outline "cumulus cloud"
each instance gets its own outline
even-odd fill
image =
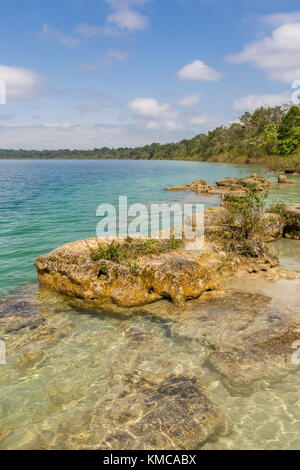
[[[183,97],[177,101],[177,103],[179,106],[186,107],[192,107],[196,106],[199,102],[201,98],[199,93],[197,94],[191,94]]]
[[[249,95],[241,98],[234,101],[233,106],[235,110],[240,111],[247,111],[252,112],[256,109],[262,106],[267,107],[281,106],[288,103],[290,96],[290,92],[285,92],[271,94],[253,95]]]
[[[261,18],[261,22],[269,24],[275,27],[275,26],[279,26],[286,23],[291,23],[300,22],[300,11],[295,11],[297,12],[283,13],[279,13],[267,15]]]
[[[184,126],[175,120],[171,120],[165,119],[167,120],[157,121],[151,120],[147,122],[146,127],[146,129],[152,130],[156,130],[165,129],[171,131],[175,131],[184,129]]]
[[[76,38],[69,36],[66,35],[60,31],[53,28],[47,24],[44,24],[42,30],[41,37],[47,38],[52,40],[64,46],[70,47],[72,48],[78,46],[79,42],[80,41]]]
[[[6,95],[8,99],[32,99],[38,96],[41,92],[44,79],[41,75],[30,69],[25,68],[11,67],[4,65],[0,65],[0,79],[4,82],[6,89]]]
[[[172,110],[171,106],[167,103],[161,103],[155,99],[151,98],[137,98],[129,103],[129,107],[132,112],[137,116],[142,118],[151,119],[176,119],[178,114],[178,113]]]
[[[128,104],[129,108],[136,117],[146,121],[145,127],[149,130],[154,130],[165,129],[170,131],[174,131],[185,128],[182,124],[177,121],[178,116],[178,112],[173,110],[170,104],[166,103],[162,103],[155,99],[151,98],[136,98]]]
[[[127,8],[117,10],[108,16],[107,20],[109,24],[110,23],[116,24],[121,30],[126,30],[134,32],[139,30],[143,30],[147,27],[148,21],[146,17],[137,11]]]
[[[300,78],[300,22],[295,23],[287,23],[282,25],[277,28],[268,36],[258,41],[251,42],[244,48],[242,52],[231,55],[227,58],[229,62],[235,64],[241,64],[245,63],[262,70],[266,72],[268,78],[272,80],[276,80],[284,82],[291,82]]]
[[[77,26],[76,31],[80,34],[86,37],[99,36],[120,36],[126,33],[132,33],[146,29],[148,25],[148,18],[137,10],[137,8],[142,6],[149,1],[147,0],[106,0],[113,11],[107,17],[105,26],[95,26],[87,24],[82,24]]]
[[[214,124],[215,121],[213,120],[211,116],[204,114],[197,114],[199,115],[194,115],[190,117],[189,122],[190,125],[193,126],[209,126],[213,124]]]
[[[221,73],[216,71],[210,67],[206,65],[202,60],[196,60],[191,63],[186,65],[180,70],[176,73],[181,80],[200,81],[218,81],[222,77]]]

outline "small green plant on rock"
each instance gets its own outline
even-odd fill
[[[225,207],[231,212],[232,216],[230,228],[224,232],[224,244],[227,249],[238,252],[244,255],[258,257],[265,247],[262,238],[264,231],[264,222],[262,216],[265,204],[266,193],[262,195],[255,184],[248,184],[245,195],[240,195],[230,194],[225,196]]]
[[[133,239],[129,237],[130,239],[127,238],[124,243],[119,243],[114,241],[108,245],[100,245],[99,242],[97,248],[91,248],[87,242],[86,243],[90,251],[92,261],[105,260],[117,263],[134,260],[142,256],[149,255],[157,255],[178,249],[183,243],[181,239],[171,238],[167,240],[151,239],[144,240],[140,239]]]

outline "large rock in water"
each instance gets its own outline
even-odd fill
[[[78,241],[63,246],[46,255],[39,257],[35,262],[39,281],[41,285],[66,295],[79,298],[99,304],[111,302],[124,307],[131,307],[146,304],[164,298],[170,298],[174,303],[183,304],[185,300],[199,297],[205,290],[210,289],[209,272],[194,260],[182,253],[172,252],[138,259],[138,265],[132,267],[130,263],[115,262],[103,260],[93,261],[89,248],[84,241]],[[97,248],[100,239],[88,239],[89,246]]]
[[[286,214],[291,218],[291,222],[292,222],[290,227],[286,227],[284,234],[285,238],[293,239],[298,240],[300,239],[300,204],[295,204],[297,205],[287,206],[286,209]]]
[[[132,375],[128,375],[123,386],[123,390],[115,404],[115,412],[101,408],[97,417],[97,421],[104,422],[108,415],[113,424],[113,431],[102,430],[103,441],[98,445],[96,449],[129,450],[142,450],[157,449],[161,450],[180,449],[190,450],[199,448],[200,444],[212,436],[228,433],[228,425],[224,413],[207,395],[205,388],[198,378],[181,375],[171,375],[158,381],[156,377],[140,377]]]
[[[260,192],[265,192],[271,186],[271,182],[267,180],[259,174],[253,174],[245,178],[230,177],[219,180],[216,183],[216,185],[207,184],[204,180],[197,180],[190,184],[182,186],[178,186],[165,188],[165,190],[172,191],[185,191],[187,190],[194,191],[197,193],[212,194],[221,195],[225,195],[229,193],[234,193],[238,195],[242,195],[246,194],[246,188],[255,185]]]
[[[281,184],[296,184],[296,182],[288,179],[287,176],[283,175],[279,175],[278,178],[278,183]]]
[[[259,174],[253,174],[245,178],[230,177],[220,180],[216,181],[216,185],[220,188],[224,188],[231,192],[239,191],[243,191],[251,185],[255,185],[260,192],[265,192],[271,185],[271,183]]]

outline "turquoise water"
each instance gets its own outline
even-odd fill
[[[36,281],[36,276],[33,264],[35,258],[65,243],[83,238],[95,236],[97,222],[96,209],[99,204],[106,203],[117,204],[119,195],[127,195],[129,204],[139,202],[148,204],[161,201],[194,202],[203,203],[209,207],[219,205],[219,197],[199,195],[189,192],[165,192],[164,187],[189,183],[196,179],[203,178],[209,183],[214,183],[217,179],[229,176],[246,176],[257,170],[274,181],[277,175],[267,173],[261,169],[239,165],[191,162],[149,161],[18,161],[0,160],[0,261],[1,265],[0,284],[0,295],[18,285]],[[292,185],[288,187],[273,187],[271,198],[278,200],[283,199],[288,202],[296,202],[300,195],[299,185]]]
[[[207,440],[203,449],[300,449],[299,370],[287,374],[283,380],[265,380],[264,388],[249,390],[249,394],[230,392],[220,375],[208,365],[206,360],[210,352],[209,341],[202,340],[215,327],[221,338],[245,325],[244,319],[257,319],[258,327],[266,327],[265,318],[276,318],[283,313],[298,315],[300,310],[299,281],[281,281],[274,283],[263,281],[235,280],[225,298],[213,300],[200,299],[176,310],[170,302],[162,301],[115,316],[110,312],[88,311],[79,303],[38,287],[33,262],[36,257],[66,242],[96,235],[96,208],[101,202],[117,204],[119,195],[127,195],[130,202],[196,202],[211,206],[219,205],[219,196],[196,195],[192,192],[164,192],[166,186],[185,184],[202,177],[209,183],[227,176],[245,176],[258,171],[275,182],[277,176],[253,167],[210,163],[143,161],[0,161],[0,257],[0,339],[6,341],[7,363],[0,366],[0,449],[96,449],[109,446],[111,435],[119,435],[118,447],[122,446],[122,435],[145,418],[147,397],[139,392],[139,386],[128,389],[127,381],[128,375],[158,383],[171,375],[196,377],[205,385],[208,394],[225,413],[230,424],[230,434]],[[272,245],[289,267],[293,259],[295,270],[300,270],[299,241],[281,240]],[[300,185],[273,185],[268,201],[299,202]],[[132,448],[141,448],[145,437],[141,427],[135,438]],[[154,437],[160,440],[163,436],[157,426]]]

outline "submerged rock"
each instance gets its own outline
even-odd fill
[[[208,361],[214,368],[224,376],[226,385],[232,390],[238,392],[248,391],[265,381],[268,383],[278,379],[297,366],[297,364],[293,364],[292,359],[294,351],[293,343],[300,339],[300,321],[279,320],[281,316],[269,316],[270,327],[258,330],[249,335],[244,335],[231,347],[223,348],[210,354]],[[274,321],[275,317],[278,321]]]
[[[224,414],[221,410],[207,395],[205,388],[198,378],[181,375],[170,375],[158,381],[155,377],[133,375],[129,374],[124,380],[124,389],[116,401],[114,409],[103,409],[98,411],[96,421],[104,421],[109,418],[113,429],[107,433],[104,428],[104,439],[97,448],[117,450],[141,449],[152,450],[190,449],[198,448],[202,442],[213,436],[228,433],[228,424]]]

